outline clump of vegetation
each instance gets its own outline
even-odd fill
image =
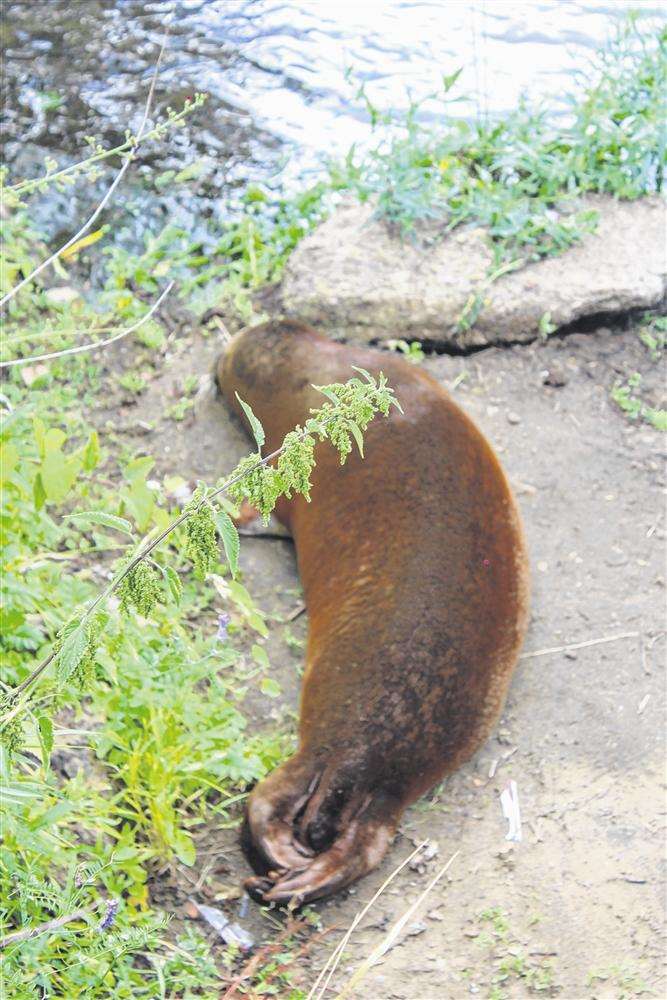
[[[640,373],[634,372],[625,382],[617,380],[611,390],[611,398],[631,421],[644,421],[658,430],[667,431],[667,410],[654,408],[643,402],[639,394],[641,389],[642,377]]]
[[[536,961],[525,954],[513,936],[507,915],[499,906],[483,910],[478,919],[485,929],[476,940],[480,947],[493,948],[495,971],[492,980],[492,985],[488,995],[489,1000],[506,1000],[507,995],[505,991],[513,982],[520,982],[533,993],[551,993],[554,988],[554,970],[551,962],[545,961]]]
[[[494,253],[493,269],[509,261],[526,261],[561,252],[595,225],[595,212],[580,209],[576,197],[591,191],[634,199],[663,189],[665,161],[664,126],[664,94],[667,83],[667,30],[653,35],[633,16],[617,30],[615,38],[586,72],[587,85],[583,98],[571,97],[570,125],[556,130],[547,109],[535,110],[524,101],[513,114],[495,121],[468,122],[448,115],[447,102],[459,73],[443,78],[444,114],[435,126],[425,126],[418,119],[419,106],[413,104],[405,117],[383,113],[366,100],[377,141],[367,152],[353,153],[335,177],[341,184],[375,205],[375,213],[407,236],[447,232],[462,224],[486,227]]]

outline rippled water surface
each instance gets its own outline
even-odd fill
[[[167,21],[174,15],[156,94],[155,111],[179,104],[197,89],[210,93],[208,104],[170,142],[149,149],[136,172],[172,167],[204,155],[208,164],[196,192],[202,206],[221,206],[238,185],[257,180],[277,185],[314,173],[323,155],[341,154],[368,135],[368,118],[358,85],[363,82],[374,105],[397,108],[435,91],[443,75],[463,67],[456,93],[468,96],[448,106],[450,113],[473,118],[512,109],[523,92],[532,99],[547,98],[557,112],[565,109],[564,94],[585,84],[587,62],[628,9],[639,8],[641,16],[659,16],[665,9],[656,3],[536,0],[532,2],[420,0],[290,0],[37,0],[8,2],[3,7],[5,154],[15,176],[36,175],[47,151],[64,160],[81,152],[85,135],[94,135],[106,144],[120,142],[126,127],[137,127]],[[189,191],[177,196],[154,196],[151,207],[160,213],[188,210]],[[62,201],[63,222],[78,211],[77,194]],[[422,114],[436,118],[442,106],[426,103]]]

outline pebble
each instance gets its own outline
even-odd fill
[[[515,425],[519,424],[521,421],[521,417],[514,412],[507,412],[507,419],[510,424]]]

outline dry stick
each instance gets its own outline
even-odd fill
[[[423,840],[413,851],[385,880],[370,900],[356,916],[345,934],[330,956],[305,1000],[313,1000],[316,991],[322,979],[327,972],[329,965],[334,962],[318,994],[318,1000],[322,997],[337,966],[343,951],[356,927],[375,902],[393,880],[400,872],[427,844],[429,840]]]
[[[67,924],[76,920],[82,919],[92,913],[95,907],[100,904],[95,904],[93,907],[83,908],[69,914],[51,920],[43,923],[32,928],[26,928],[9,934],[0,939],[0,950],[4,950],[8,946],[32,939],[42,934],[58,929]]]
[[[22,364],[35,363],[103,348],[125,337],[140,327],[152,316],[169,293],[173,287],[175,281],[171,281],[148,311],[135,323],[111,337],[104,340],[90,343],[42,355],[0,362],[0,369]]]
[[[123,178],[133,158],[129,153],[116,177],[93,213],[77,233],[63,246],[44,261],[30,274],[23,279],[0,300],[0,309],[7,304],[18,292],[75,243],[89,230],[106,206]],[[141,138],[146,126],[152,103],[161,62],[171,28],[171,21],[167,26],[154,71],[145,107],[142,121],[136,138],[138,142]]]
[[[335,1000],[343,1000],[372,967],[391,946],[402,929],[437,883],[442,878],[461,851],[456,851],[429,883],[421,894],[408,908],[394,924],[385,937],[364,961],[336,997]]]
[[[641,632],[634,632],[628,632],[602,638],[564,645],[521,654],[520,659],[525,659],[577,649],[616,641],[627,638],[640,638]]]
[[[249,958],[221,996],[221,1000],[231,1000],[237,992],[237,987],[253,975],[262,962],[276,952],[290,936],[306,926],[305,921],[294,921],[291,917],[277,939],[262,947],[256,954]]]

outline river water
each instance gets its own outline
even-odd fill
[[[566,95],[585,85],[590,59],[630,8],[642,17],[664,17],[665,7],[655,2],[583,0],[474,0],[288,0],[5,0],[2,14],[4,143],[12,178],[37,175],[46,153],[64,162],[81,154],[88,134],[107,144],[118,144],[127,128],[137,128],[166,23],[172,23],[156,92],[155,113],[199,90],[209,93],[208,104],[167,142],[151,146],[142,156],[120,209],[126,213],[136,201],[136,215],[183,220],[193,214],[193,189],[158,191],[140,179],[200,158],[204,165],[196,186],[197,212],[225,212],[236,191],[251,182],[278,188],[316,176],[323,157],[341,155],[368,136],[368,115],[358,87],[363,83],[372,102],[384,109],[398,109],[437,90],[443,75],[463,69],[454,94],[467,96],[448,104],[448,113],[471,118],[496,115],[513,108],[523,93],[533,101],[547,99],[555,115],[567,112]],[[41,206],[53,229],[54,209],[64,232],[90,206],[95,194],[84,185]],[[421,114],[436,120],[443,106],[426,102]]]

